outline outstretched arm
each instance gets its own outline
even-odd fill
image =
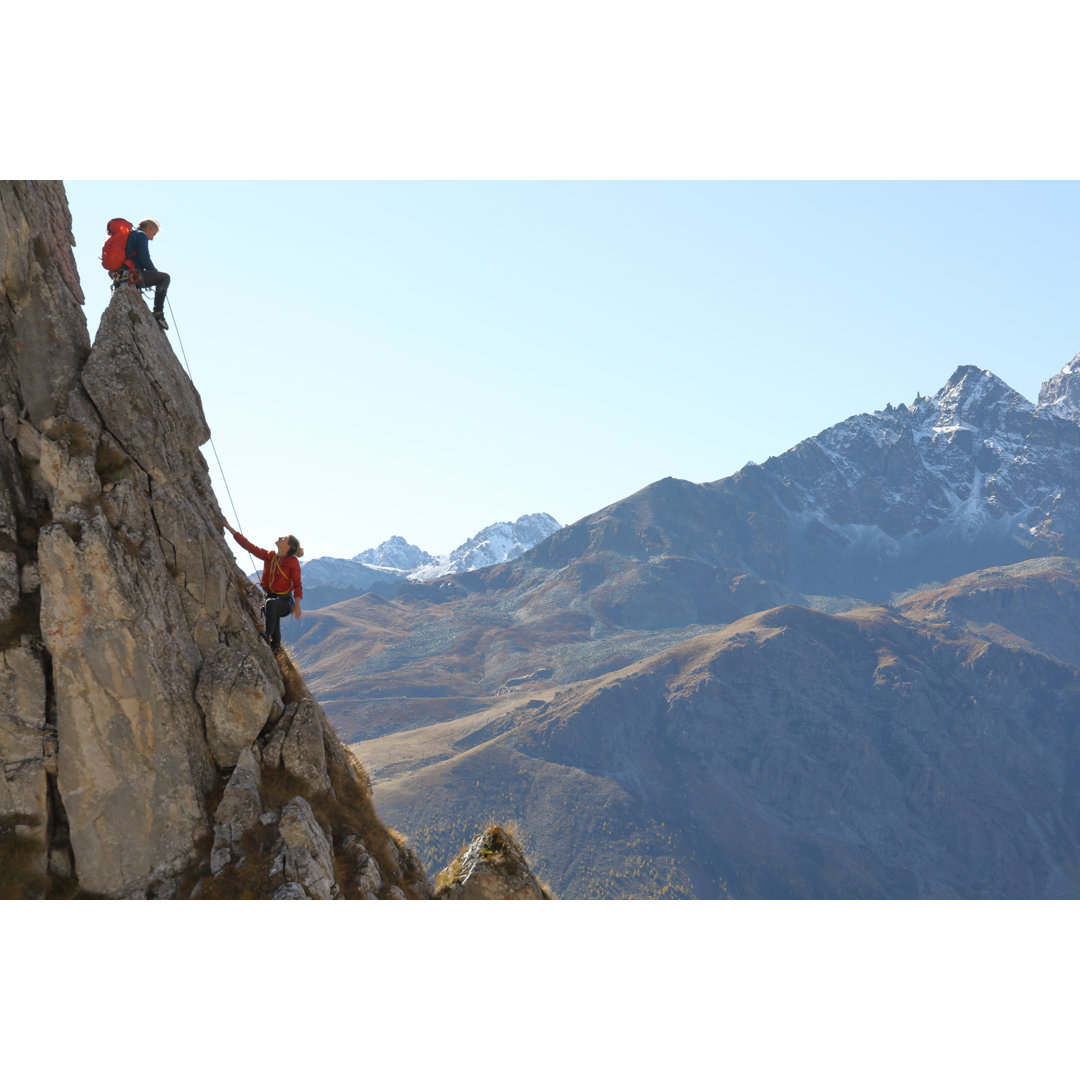
[[[257,557],[265,561],[273,557],[271,552],[260,548],[253,544],[236,530],[232,528],[223,517],[221,523],[232,535],[237,544]]]

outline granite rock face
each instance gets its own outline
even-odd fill
[[[288,661],[277,661],[262,639],[246,581],[221,535],[221,516],[200,447],[210,436],[199,395],[136,289],[115,291],[91,348],[72,253],[71,222],[60,183],[0,182],[0,696],[0,818],[38,846],[34,870],[47,877],[46,895],[63,875],[69,892],[115,897],[271,895],[273,881],[255,881],[253,867],[281,855],[294,870],[287,882],[317,896],[341,895],[328,852],[334,830],[351,826],[357,804],[371,807],[367,777],[338,741]],[[421,897],[431,891],[418,863],[409,863],[410,880],[401,876],[398,846],[370,811],[368,849],[389,864],[379,866],[380,890]],[[302,871],[295,822],[311,827],[313,862]],[[275,745],[277,756],[264,762],[263,745]]]
[[[57,784],[57,711],[51,695],[52,667],[38,628],[42,593],[37,564],[38,533],[52,513],[43,487],[31,482],[31,471],[41,462],[42,427],[66,409],[91,346],[80,306],[84,299],[75,268],[70,217],[61,186],[2,183],[0,187],[0,442],[0,742],[0,815],[19,822],[20,831],[39,845],[36,870],[45,870],[51,857],[66,855],[62,823],[51,831],[49,806]]]
[[[279,671],[259,663],[260,650],[254,655],[233,646],[221,645],[205,658],[197,680],[195,698],[206,720],[206,733],[212,756],[219,767],[231,767],[236,765],[242,752],[251,745],[270,719],[276,719],[284,709],[281,699],[282,687]]]
[[[284,846],[280,858],[280,871],[284,876],[286,884],[295,883],[300,885],[310,899],[333,899],[338,893],[333,861],[333,848],[331,838],[324,834],[309,805],[303,797],[297,796],[284,808],[277,826]]]
[[[212,874],[218,873],[234,859],[243,859],[242,843],[245,832],[259,823],[263,812],[260,793],[261,771],[258,759],[249,747],[241,752],[214,815],[214,844],[211,854],[210,869]]]

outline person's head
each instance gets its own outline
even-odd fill
[[[303,557],[303,549],[300,545],[296,537],[290,534],[279,537],[276,542],[277,550],[280,556],[292,555],[298,557]]]
[[[161,229],[157,221],[153,219],[144,219],[138,224],[138,229],[146,233],[147,237],[152,240]]]

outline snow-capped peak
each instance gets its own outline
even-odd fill
[[[396,534],[376,547],[364,550],[347,562],[361,565],[367,570],[408,577],[415,580],[426,580],[448,574],[477,569],[516,558],[560,528],[556,519],[544,512],[524,515],[513,522],[499,522],[487,527],[446,555],[431,555]],[[342,570],[337,565],[347,560],[326,559],[316,570],[331,575],[342,576]]]
[[[522,515],[516,522],[499,522],[489,526],[465,542],[448,555],[437,558],[427,565],[419,567],[408,576],[415,580],[425,580],[446,574],[462,572],[511,560],[519,556],[559,528],[559,523],[547,513]]]
[[[353,561],[372,567],[411,571],[431,560],[432,556],[422,549],[409,543],[402,536],[394,535],[376,547],[367,549],[353,557]]]
[[[998,414],[1003,410],[1032,411],[1033,405],[991,372],[971,365],[960,366],[937,395],[927,401],[936,404],[938,412],[933,427],[940,432],[962,428],[981,430],[998,425]]]

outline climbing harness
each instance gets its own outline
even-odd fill
[[[133,268],[125,268],[123,269],[110,272],[110,277],[112,281],[111,289],[114,291],[126,285],[136,289],[144,290],[149,288],[141,285],[138,271]]]

